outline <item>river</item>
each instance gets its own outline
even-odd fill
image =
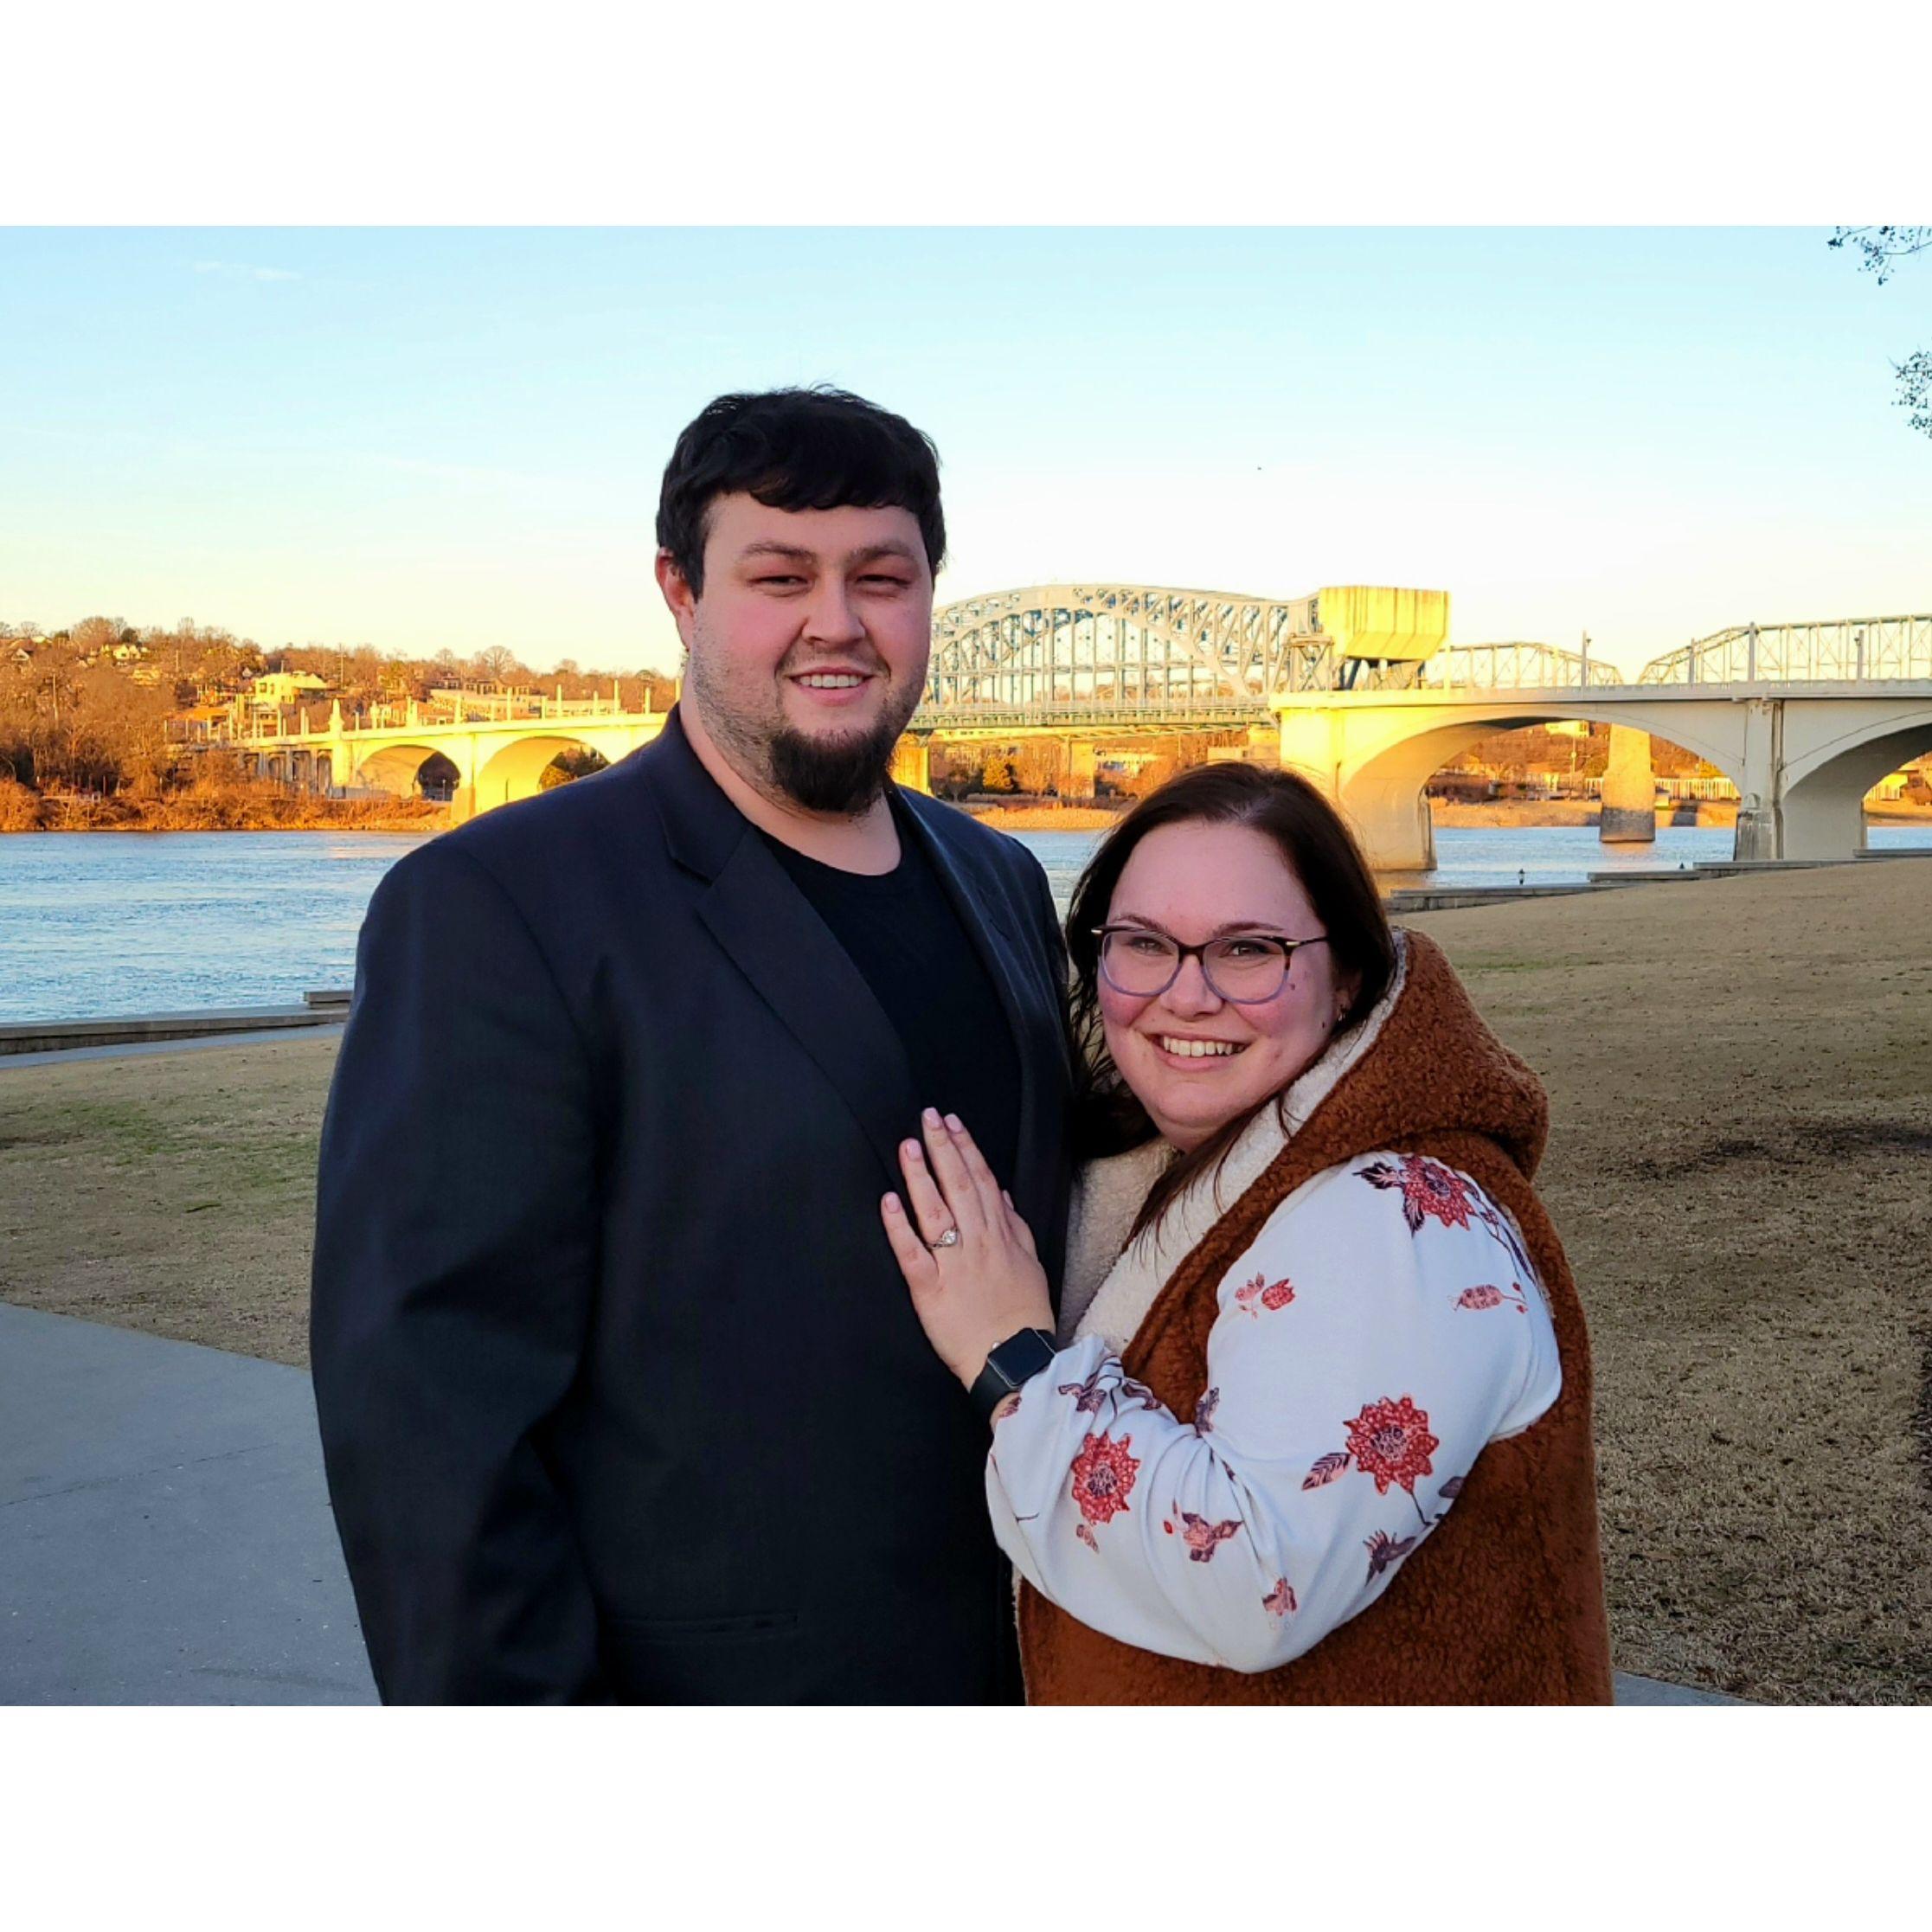
[[[297,1003],[305,991],[350,985],[356,933],[370,894],[383,872],[424,835],[312,832],[14,834],[0,837],[0,1023]],[[1553,883],[1582,879],[1590,870],[1687,864],[1730,857],[1732,835],[1727,829],[1665,829],[1652,847],[1607,847],[1588,827],[1438,828],[1436,871],[1390,877],[1391,885]],[[1101,833],[1048,831],[1012,833],[1042,859],[1061,909]],[[1873,847],[1932,845],[1932,827],[1873,825],[1867,835]]]

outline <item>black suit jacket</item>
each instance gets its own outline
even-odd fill
[[[355,997],[322,1134],[311,1325],[314,1381],[331,1496],[380,1691],[389,1701],[985,1702],[1018,1696],[1008,1579],[983,1504],[985,1428],[923,1338],[876,1212],[921,1102],[898,1037],[861,976],[757,835],[699,765],[675,716],[659,740],[604,773],[482,818],[407,855],[381,882],[361,934]],[[984,955],[1015,1034],[1024,1085],[1014,1197],[1057,1284],[1068,1178],[1062,951],[1043,874],[1030,853],[944,806],[906,793],[919,833]]]

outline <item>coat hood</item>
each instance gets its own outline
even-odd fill
[[[1297,1132],[1322,1110],[1325,1133],[1340,1133],[1350,1156],[1417,1136],[1468,1132],[1492,1139],[1526,1178],[1532,1179],[1547,1141],[1548,1108],[1544,1089],[1529,1066],[1501,1043],[1479,1015],[1439,946],[1421,933],[1398,929],[1402,966],[1396,981],[1350,1041],[1334,1046],[1288,1090],[1290,1114]]]

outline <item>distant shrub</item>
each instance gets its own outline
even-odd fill
[[[41,825],[41,800],[38,794],[29,787],[10,778],[0,777],[0,832],[29,831],[39,829]]]

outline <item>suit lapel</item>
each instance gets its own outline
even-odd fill
[[[659,740],[635,756],[653,778],[653,799],[674,859],[712,883],[697,909],[714,937],[841,1094],[872,1142],[894,1188],[902,1185],[896,1147],[918,1120],[921,1101],[903,1045],[870,986],[758,835],[703,770],[674,710]],[[1022,1078],[1015,1195],[1042,1158],[1041,1069],[1066,1053],[1056,988],[1030,995],[1020,945],[998,888],[955,856],[947,840],[925,820],[920,802],[908,797],[898,824],[921,841],[987,972],[1016,1043]]]
[[[748,826],[698,905],[699,915],[716,940],[840,1094],[870,1139],[895,1189],[902,1186],[896,1149],[920,1117],[910,1062],[895,1030],[857,969],[755,831]]]

